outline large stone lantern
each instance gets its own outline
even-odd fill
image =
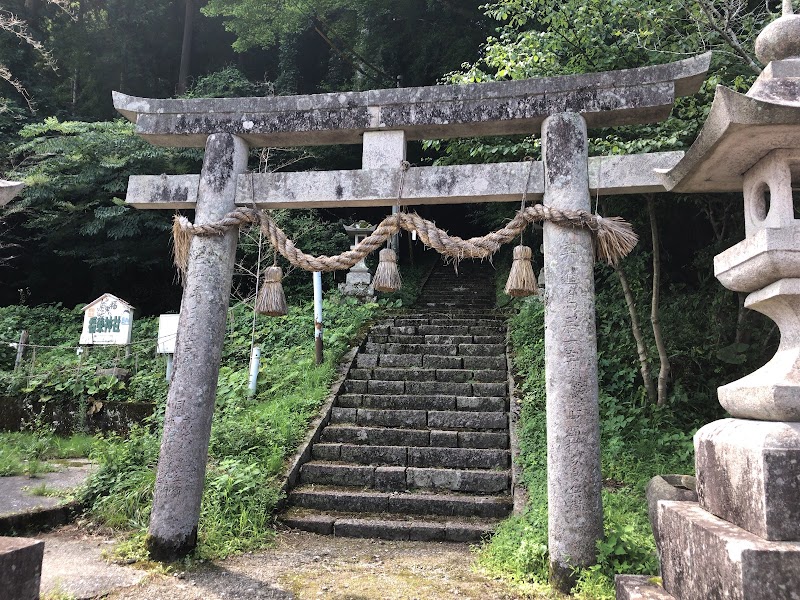
[[[366,300],[374,298],[374,290],[372,286],[372,277],[370,272],[363,259],[348,270],[345,283],[338,284],[340,291],[343,295],[354,296]],[[375,231],[375,227],[362,221],[349,226],[344,226],[345,232],[353,238],[353,244],[350,249],[354,249],[357,244]]]
[[[694,435],[699,502],[659,502],[657,543],[661,558],[663,588],[641,578],[625,576],[617,579],[617,598],[677,598],[682,600],[714,598],[759,599],[800,599],[800,221],[795,215],[793,188],[800,186],[800,16],[792,14],[791,2],[784,1],[784,15],[766,28],[756,42],[757,57],[767,66],[746,95],[719,86],[704,130],[682,160],[664,175],[667,188],[679,192],[744,191],[745,239],[714,258],[715,277],[728,289],[749,294],[744,305],[773,319],[781,330],[781,340],[777,353],[763,368],[718,389],[719,402],[733,417],[706,425]]]

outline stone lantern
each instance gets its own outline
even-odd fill
[[[762,313],[777,323],[782,337],[776,355],[763,368],[718,389],[719,401],[732,417],[703,426],[695,436],[698,502],[659,502],[657,540],[661,561],[663,588],[639,577],[617,577],[617,598],[676,598],[682,600],[706,598],[771,599],[800,599],[800,221],[795,215],[792,191],[800,186],[800,16],[792,14],[791,1],[785,0],[783,16],[768,26],[756,41],[756,55],[767,66],[746,95],[718,86],[709,117],[694,145],[674,168],[664,173],[666,188],[681,192],[744,191],[745,239],[714,258],[714,274],[727,289],[748,293],[744,306]]]
[[[372,276],[363,259],[350,268],[347,274],[345,283],[339,284],[339,290],[343,295],[354,296],[364,300],[368,300],[374,298],[374,290],[372,286]],[[362,221],[349,226],[344,226],[346,233],[352,237],[354,241],[350,249],[354,249],[357,244],[375,231],[375,227]]]

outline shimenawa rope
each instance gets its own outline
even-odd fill
[[[199,225],[193,224],[184,216],[176,215],[173,224],[174,260],[183,276],[188,264],[189,248],[192,236],[222,235],[231,228],[247,225],[259,225],[272,246],[291,264],[304,270],[326,272],[348,269],[384,244],[389,237],[401,230],[416,231],[422,243],[442,254],[456,260],[467,258],[487,258],[495,254],[501,246],[514,240],[530,223],[546,221],[562,225],[589,229],[594,236],[597,257],[604,262],[615,264],[635,247],[638,237],[627,222],[618,217],[604,218],[582,210],[562,210],[538,204],[518,211],[514,218],[501,229],[483,236],[465,240],[450,234],[415,213],[403,213],[388,216],[376,227],[375,231],[352,249],[335,256],[314,256],[302,252],[264,211],[254,208],[239,207],[217,222]]]

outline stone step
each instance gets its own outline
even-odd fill
[[[395,325],[400,326],[438,325],[443,326],[504,326],[504,320],[502,317],[488,318],[455,318],[431,316],[409,317],[397,318],[390,323],[384,324],[387,326]]]
[[[496,357],[505,356],[505,343],[487,344],[462,343],[457,345],[445,344],[431,344],[421,343],[417,344],[383,343],[366,341],[363,349],[366,354],[403,354],[449,356],[491,356]]]
[[[352,380],[410,381],[415,382],[429,382],[433,381],[463,383],[473,382],[484,383],[495,383],[507,381],[507,375],[505,370],[485,369],[429,368],[414,366],[406,366],[404,367],[390,367],[352,368],[348,374],[348,378]]]
[[[358,408],[404,410],[438,410],[442,411],[455,410],[501,412],[508,411],[507,398],[503,396],[491,397],[432,395],[380,395],[358,394],[342,394],[336,400],[336,406],[347,408]]]
[[[440,335],[436,334],[426,335],[382,334],[374,334],[370,333],[367,337],[366,343],[394,344],[435,345],[481,344],[505,345],[506,339],[504,335]]]
[[[339,407],[333,406],[331,413],[331,423],[336,424],[348,423],[368,427],[388,427],[418,429],[463,429],[486,430],[506,430],[508,426],[508,415],[504,412],[472,411],[433,411],[406,409],[395,410],[391,409],[376,409]]]
[[[506,356],[482,357],[477,357],[401,354],[375,354],[359,353],[356,358],[356,368],[387,367],[420,367],[438,369],[467,369],[480,370],[491,369],[505,372],[507,368]]]
[[[350,463],[318,461],[313,460],[303,465],[300,472],[300,483],[309,485],[313,484],[372,488],[385,491],[400,491],[418,489],[429,489],[461,492],[494,493],[507,492],[510,488],[510,470],[464,469],[392,466],[378,466]]]
[[[472,396],[484,397],[489,396],[503,396],[507,394],[507,384],[503,382],[459,382],[437,381],[403,381],[355,379],[347,379],[343,385],[345,394],[395,395],[439,395]]]
[[[332,535],[341,537],[374,538],[391,540],[439,541],[466,543],[480,541],[489,535],[500,521],[481,518],[470,519],[463,517],[458,519],[432,520],[410,515],[404,518],[396,514],[391,520],[382,515],[361,514],[356,518],[346,513],[321,513],[305,509],[291,509],[282,515],[281,520],[288,527],[325,535]]]
[[[510,456],[508,450],[463,448],[435,447],[383,446],[372,445],[316,443],[311,450],[314,460],[378,466],[399,466],[474,469],[504,469],[509,467]]]
[[[322,432],[320,442],[325,443],[340,443],[366,445],[404,446],[425,447],[449,447],[503,449],[509,449],[509,440],[508,433],[504,431],[461,431],[442,429],[415,429],[384,427],[365,427],[346,424],[329,424]]]
[[[424,382],[410,381],[406,382],[402,381],[364,380],[347,379],[342,386],[342,391],[346,394],[395,395],[445,395],[486,397],[503,396],[507,395],[507,384],[503,382],[484,383],[478,382],[468,383],[433,381]]]
[[[372,491],[355,491],[349,488],[322,488],[318,486],[301,486],[290,493],[289,502],[293,506],[322,511],[341,511],[346,507],[346,512],[357,513],[380,513],[503,518],[509,515],[514,505],[509,495],[468,495],[441,493],[391,493]]]

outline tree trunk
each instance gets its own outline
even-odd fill
[[[188,85],[188,81],[191,59],[193,31],[193,27],[195,11],[194,0],[185,0],[185,15],[181,55],[180,66],[176,91],[177,95],[182,95],[186,93]]]
[[[634,297],[625,273],[620,267],[615,265],[614,269],[619,279],[630,315],[632,332],[636,343],[638,357],[640,365],[640,370],[643,380],[649,403],[653,404],[657,402],[657,398],[655,386],[651,375],[647,347],[644,338],[638,314],[636,310]]]
[[[651,311],[651,322],[655,341],[658,352],[660,364],[658,379],[657,404],[662,407],[667,401],[667,387],[670,370],[669,360],[662,334],[659,315],[660,281],[660,242],[653,195],[648,195],[647,204],[650,222],[653,250],[652,254],[653,260],[652,298]]]

